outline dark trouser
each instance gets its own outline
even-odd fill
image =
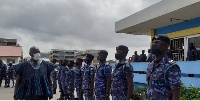
[[[48,97],[46,96],[29,96],[31,97],[27,97],[23,100],[48,100]]]
[[[6,76],[5,82],[5,86],[9,86],[10,82],[10,80],[9,76]]]
[[[90,90],[84,90],[85,101],[86,100],[94,100],[94,95],[91,96],[90,94]]]
[[[2,83],[3,77],[5,80],[5,86],[6,84],[6,79],[5,74],[1,75],[0,76],[0,86]]]
[[[15,83],[14,84],[14,79],[12,75],[10,78],[11,81],[12,79],[13,87]],[[9,82],[10,85],[10,81]]]
[[[77,95],[78,100],[83,100],[83,93],[80,93],[80,89],[76,89]]]

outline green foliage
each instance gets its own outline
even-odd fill
[[[200,100],[200,88],[197,88],[192,85],[189,86],[191,87],[187,87],[182,84],[182,86],[180,90],[181,94],[180,92],[180,100]],[[144,87],[138,86],[134,89],[133,94],[131,99],[134,100],[145,100],[146,98],[146,91],[147,87]]]
[[[134,100],[145,100],[146,98],[146,89],[148,88],[144,87],[138,86],[133,90],[133,94],[131,99]]]
[[[200,88],[197,88],[192,85],[189,86],[191,87],[187,87],[183,85],[182,85],[181,89],[181,93],[180,98],[182,100],[200,100]]]

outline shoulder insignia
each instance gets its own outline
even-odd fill
[[[126,62],[125,63],[126,67],[130,67],[130,63],[128,61]]]

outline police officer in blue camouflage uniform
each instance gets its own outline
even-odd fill
[[[51,72],[51,76],[53,83],[53,93],[56,94],[57,84],[57,79],[58,75],[57,77],[58,72],[57,68],[58,70],[58,66],[56,64],[56,59],[53,59],[52,62],[52,64],[54,67],[53,71]]]
[[[73,70],[74,63],[73,61],[69,61],[67,66],[64,67],[66,68],[63,68],[61,72],[62,72],[61,77],[61,82],[62,88],[64,95],[64,100],[68,99],[69,100],[74,100],[74,82],[75,74]]]
[[[7,76],[5,76],[5,80],[6,84],[5,82],[5,88],[10,87],[9,84],[10,80],[9,76],[9,72],[7,68],[5,75]]]
[[[11,87],[14,87],[14,83],[15,85],[14,80],[14,76],[13,78],[14,74],[14,67],[11,61],[8,65],[8,75],[9,79],[8,83],[8,87],[10,87],[10,80],[12,80],[13,86]]]
[[[190,43],[189,48],[187,53],[187,57],[186,60],[189,61],[196,61],[198,58],[198,51],[195,47],[193,43]]]
[[[155,59],[148,65],[146,77],[147,83],[147,100],[179,100],[180,95],[181,79],[180,81],[181,76],[181,72],[179,66],[172,60],[167,57],[166,53],[170,44],[170,38],[165,35],[157,35],[152,39],[153,45],[152,43],[151,53],[155,55]]]
[[[95,57],[91,54],[87,54],[85,61],[86,64],[83,68],[84,71],[83,76],[82,88],[84,92],[85,100],[94,100],[94,96],[93,92],[94,88],[94,81],[95,71],[95,67],[92,63],[92,61],[94,58]]]
[[[78,58],[76,60],[75,66],[76,64],[75,75],[75,86],[77,94],[77,99],[79,100],[83,100],[83,96],[82,87],[81,89],[82,85],[82,80],[83,78],[82,79],[83,75],[82,65],[83,59],[79,58]]]
[[[96,100],[109,100],[110,91],[111,83],[111,74],[112,70],[110,65],[107,62],[106,64],[106,60],[108,53],[106,50],[101,50],[101,52],[100,50],[98,54],[100,55],[97,58],[98,62],[99,60],[99,65],[97,67],[96,73],[95,86],[95,90]]]
[[[57,75],[58,80],[59,90],[60,94],[60,98],[56,99],[59,100],[63,100],[63,96],[61,82],[61,78],[60,77],[62,68],[64,67],[63,64],[63,60],[59,60],[58,71],[58,77]]]
[[[112,76],[112,82],[111,91],[112,99],[115,100],[130,100],[132,95],[133,89],[133,68],[130,64],[126,59],[126,57],[128,53],[129,50],[127,46],[121,45],[117,47],[116,46],[116,51],[115,58],[119,61],[114,68],[114,70]]]
[[[6,76],[5,74],[6,74],[7,67],[0,58],[0,88],[2,83],[3,77],[5,80]],[[5,86],[3,87],[6,87],[6,80],[5,82]]]

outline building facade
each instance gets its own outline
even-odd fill
[[[85,58],[87,54],[91,54],[94,55],[94,58],[92,62],[95,66],[98,64],[97,56],[98,58],[98,52],[101,50],[87,50],[85,51],[81,51],[75,56],[78,58],[80,58],[85,59]]]
[[[49,57],[50,61],[54,59],[58,60],[56,61],[62,60],[66,60],[64,59],[69,60],[75,61],[76,57],[76,54],[79,52],[76,50],[65,50],[55,49],[51,49]]]
[[[171,40],[171,44],[169,49],[172,51],[172,59],[176,61],[185,61],[187,57],[188,49],[190,43],[194,43],[194,45],[197,49],[199,54],[200,54],[200,15],[199,11],[200,7],[200,0],[163,0],[159,2],[136,13],[121,20],[116,22],[115,25],[115,31],[118,33],[122,33],[138,35],[147,35],[151,36],[151,38],[155,36],[155,35],[159,35],[163,34],[169,36]],[[200,60],[200,58],[197,59]]]
[[[4,62],[2,63],[8,64],[9,62],[13,62],[11,63],[16,64],[20,62],[21,60],[22,58],[23,60],[23,54],[22,47],[14,46],[0,46],[0,59]]]
[[[10,39],[0,38],[0,45],[5,46],[17,46],[17,39]]]

